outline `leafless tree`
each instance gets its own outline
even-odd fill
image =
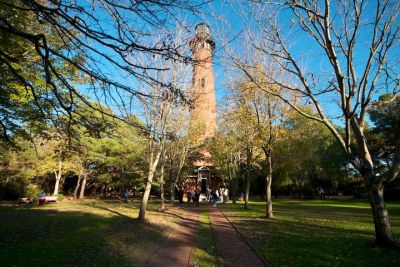
[[[192,145],[191,140],[188,135],[189,123],[189,118],[188,107],[182,107],[173,109],[173,116],[170,117],[174,119],[170,121],[171,128],[172,138],[168,141],[166,149],[166,162],[168,173],[168,177],[167,181],[169,185],[170,195],[170,200],[173,201],[175,200],[174,196],[175,188],[177,188],[177,185],[182,177],[182,171],[187,163],[193,144]]]
[[[271,83],[286,89],[299,97],[294,101],[272,91],[268,92],[278,97],[302,115],[325,125],[340,144],[353,166],[363,177],[368,193],[375,225],[376,245],[392,248],[396,245],[383,195],[384,187],[399,176],[400,168],[400,144],[384,172],[377,171],[365,133],[367,112],[372,99],[377,92],[389,91],[398,87],[399,29],[399,18],[400,6],[399,2],[390,0],[368,1],[324,1],[312,0],[262,1],[250,2],[252,20],[249,24],[251,29],[251,43],[255,50],[261,52],[267,60],[274,62],[275,68],[290,74],[291,79],[285,80],[271,76]],[[256,83],[249,64],[238,56],[232,56],[237,67]],[[334,119],[341,119],[344,127],[344,135],[333,122]],[[306,103],[313,107],[314,114],[307,113],[301,108]],[[331,103],[339,104],[339,112],[332,113]]]
[[[177,88],[184,94],[188,87],[189,67],[185,62],[172,60],[165,60],[161,55],[157,55],[152,58],[152,65],[159,68],[150,71],[155,80],[161,82],[161,84],[168,84],[171,86],[162,86],[157,82],[152,84],[144,83],[143,92],[152,97],[145,97],[140,99],[144,112],[143,114],[145,119],[148,136],[148,169],[146,185],[139,214],[139,219],[144,220],[146,209],[155,171],[161,158],[162,168],[161,184],[164,192],[164,162],[168,147],[166,147],[167,140],[172,140],[176,130],[176,122],[180,118],[174,118],[175,110],[188,105],[186,101],[176,97],[174,93],[170,91],[170,87]],[[176,39],[176,43],[187,39],[183,38],[183,33],[179,27],[178,30],[182,35],[179,35],[180,39]],[[188,49],[188,47],[182,47],[182,49]]]

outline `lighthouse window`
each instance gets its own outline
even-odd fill
[[[205,86],[205,80],[203,77],[201,80],[201,87],[204,88]]]
[[[200,46],[202,47],[200,48],[210,49],[210,47],[209,43],[205,42],[202,42]]]

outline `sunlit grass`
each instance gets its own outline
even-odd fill
[[[37,266],[42,265],[61,266],[136,266],[145,263],[158,247],[164,243],[171,229],[175,227],[179,217],[156,212],[157,204],[153,201],[150,205],[146,223],[139,223],[136,219],[138,212],[138,202],[133,202],[126,204],[116,201],[65,201],[61,203],[46,205],[45,207],[29,206],[14,207],[10,206],[0,206],[0,266]]]
[[[212,226],[209,212],[207,206],[201,206],[200,214],[199,219],[199,225],[195,244],[196,248],[195,249],[195,253],[194,257],[195,257],[196,266],[205,267],[219,266],[218,264],[216,244],[213,235],[212,230]]]
[[[374,226],[368,202],[351,200],[336,201],[332,200],[320,201],[277,200],[274,204],[274,213],[277,220],[265,220],[265,202],[251,202],[250,210],[244,210],[241,202],[236,206],[231,204],[223,206],[225,212],[235,224],[246,236],[252,244],[263,256],[269,262],[274,266],[400,266],[400,253],[371,247],[374,237]],[[400,240],[400,203],[388,203],[389,211],[394,232],[397,240]]]

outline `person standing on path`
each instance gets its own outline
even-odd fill
[[[200,194],[199,189],[196,189],[195,194],[194,200],[196,204],[196,206],[199,206]]]
[[[128,203],[129,192],[130,191],[126,190],[125,189],[123,197],[123,201],[126,203]]]
[[[215,190],[214,189],[211,193],[211,194],[212,199],[213,207],[216,207],[216,205],[218,198],[217,191]]]
[[[182,188],[179,188],[178,193],[178,197],[179,205],[182,205],[183,204],[183,200],[184,192]]]

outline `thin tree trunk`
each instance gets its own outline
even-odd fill
[[[58,165],[58,171],[55,171],[55,176],[56,180],[54,189],[53,196],[57,195],[59,191],[59,186],[61,178],[62,172],[62,162],[61,158],[59,158]]]
[[[232,191],[233,198],[234,196],[235,202],[232,204],[236,204],[237,198],[237,193],[239,186],[239,176],[238,178],[239,169],[238,165],[240,161],[240,155],[238,159],[235,158],[233,166],[234,166],[234,175],[233,173],[234,179],[234,187],[235,189],[233,193]]]
[[[273,213],[272,200],[271,194],[272,176],[272,171],[273,173],[272,165],[272,161],[270,153],[269,154],[267,158],[268,162],[268,172],[266,178],[266,217],[270,219],[274,218],[273,217]]]
[[[106,186],[104,185],[102,185],[101,192],[101,197],[104,197],[105,196]]]
[[[227,165],[228,171],[229,180],[231,184],[232,201],[233,204],[236,204],[236,200],[234,194],[235,190],[235,186],[234,181],[232,177],[231,163],[231,159],[229,158]]]
[[[246,176],[246,180],[245,197],[245,201],[244,208],[248,208],[249,197],[250,185],[250,177],[249,172],[248,170]]]
[[[82,199],[80,200],[84,199],[85,188],[87,179],[86,180],[86,176],[83,176],[83,178],[80,192],[79,199]]]
[[[233,193],[233,197],[235,198],[235,202],[234,204],[238,203],[237,202],[238,197],[237,196],[239,185],[239,179],[237,175],[237,172],[236,172],[234,180],[234,184],[235,190]]]
[[[164,153],[163,153],[161,165],[160,176],[159,183],[160,181],[160,192],[161,208],[160,206],[161,211],[164,211],[165,209],[165,202],[164,185],[165,184],[164,177],[164,168],[165,162]]]
[[[268,147],[264,146],[263,145],[263,150],[267,160],[267,172],[265,181],[266,183],[265,187],[266,199],[266,217],[270,219],[273,219],[273,209],[271,192],[272,178],[273,174],[272,157],[272,151],[271,147],[272,141],[272,126],[270,123],[270,134]]]
[[[249,148],[247,148],[246,170],[246,179],[245,196],[245,201],[244,208],[248,209],[249,196],[250,190],[250,172],[251,154],[251,149]]]
[[[96,197],[97,197],[97,192],[98,186],[97,182],[93,187],[93,189],[91,194]]]
[[[375,237],[376,235],[375,244],[380,247],[395,248],[396,246],[396,242],[393,234],[388,212],[384,201],[383,186],[377,186],[373,185],[370,189],[370,203],[372,210],[372,214],[374,219],[375,231]]]
[[[169,190],[170,190],[170,202],[173,203],[174,203],[175,199],[174,191],[175,187],[175,179],[173,179],[173,172],[172,168],[173,164],[173,160],[174,159],[170,158],[169,176],[169,180],[171,183]]]
[[[153,162],[154,151],[151,152],[148,175],[147,180],[146,187],[144,192],[142,201],[138,218],[139,220],[144,221],[145,219],[146,210],[148,202],[148,199],[150,195],[150,192],[153,180],[155,170],[158,164],[159,159],[160,159],[162,147],[161,146],[159,150],[157,153],[156,157]]]
[[[76,188],[75,186],[73,197],[74,195],[74,199],[77,199],[77,195],[78,191],[82,178],[83,177],[79,176],[77,181]]]
[[[55,184],[54,188],[53,195],[54,196],[58,194],[59,186],[60,178],[59,180],[58,172],[56,171],[54,171],[55,180]]]
[[[170,191],[170,197],[171,203],[175,201],[175,188],[178,181],[180,177],[182,169],[185,163],[188,152],[188,147],[185,147],[180,155],[179,160],[179,164],[177,173],[175,178],[172,182],[172,171],[173,161],[171,157],[170,167],[171,166],[170,170],[170,174],[169,177],[171,182]]]
[[[170,200],[172,204],[175,200],[175,194],[174,196],[175,190],[175,182],[173,182],[170,187]]]
[[[170,190],[171,195],[170,199],[171,197],[171,202],[175,201],[175,188],[177,187],[177,183],[180,177],[180,175],[183,165],[182,166],[180,165],[178,169],[177,175],[176,176],[174,180],[171,185]]]

